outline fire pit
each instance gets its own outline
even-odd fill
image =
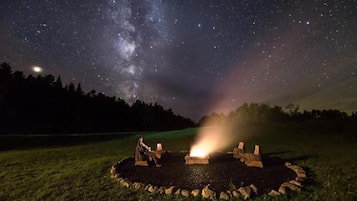
[[[209,190],[218,198],[222,194],[228,191],[232,193],[231,197],[235,197],[239,193],[243,195],[243,189],[248,190],[252,193],[248,197],[261,195],[265,193],[273,196],[287,193],[285,189],[289,188],[294,191],[300,191],[302,181],[306,179],[305,171],[301,168],[276,157],[262,156],[264,163],[264,168],[249,167],[240,161],[234,158],[232,153],[213,153],[206,157],[198,156],[191,156],[186,153],[176,153],[166,152],[160,160],[162,167],[157,169],[155,166],[144,167],[140,166],[134,166],[134,158],[127,158],[117,163],[112,169],[112,176],[124,186],[144,189],[150,192],[159,192],[163,194],[177,194],[185,196],[197,195],[197,192],[201,192],[202,197],[206,198],[207,185],[209,185]],[[206,165],[191,165],[193,164],[208,164]],[[185,158],[186,164],[183,162]]]
[[[209,156],[202,157],[196,156],[190,156],[188,153],[185,157],[185,162],[186,160],[185,164],[189,165],[196,164],[209,164]]]

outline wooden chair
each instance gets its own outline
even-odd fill
[[[233,149],[233,155],[234,153],[233,157],[236,158],[242,158],[242,154],[243,155],[245,151],[244,150],[244,142],[239,142],[239,143],[238,147]]]
[[[245,159],[245,164],[250,167],[256,167],[263,168],[263,164],[262,162],[260,150],[260,146],[259,145],[255,145],[255,146],[253,154],[249,154],[246,160]]]

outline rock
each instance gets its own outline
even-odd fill
[[[237,191],[233,190],[235,191],[232,191],[232,196],[236,198],[239,198],[240,196],[240,195]]]
[[[221,192],[219,198],[220,199],[225,200],[229,200],[229,195],[227,193],[223,192]]]
[[[130,186],[130,184],[126,181],[125,180],[122,184],[123,186],[129,188]]]
[[[158,191],[160,194],[164,194],[165,192],[165,187],[159,187]]]
[[[188,190],[184,189],[182,190],[181,191],[181,195],[185,197],[189,197],[190,192]]]
[[[253,184],[252,184],[249,186],[257,196],[258,193],[258,188]]]
[[[200,190],[199,189],[195,189],[191,191],[191,193],[194,197],[198,197],[196,196],[200,195]]]
[[[124,179],[120,179],[120,181],[119,181],[122,186],[129,188],[130,185],[129,182]]]
[[[251,192],[251,188],[248,186],[244,187],[240,187],[238,190],[239,193],[243,196],[244,200],[249,199],[250,197]]]
[[[171,186],[165,190],[165,194],[167,195],[171,195],[173,190],[175,187],[173,186]]]
[[[119,177],[117,177],[116,180],[117,181],[121,184],[122,180],[125,180],[123,178]]]
[[[181,190],[182,189],[178,188],[175,193],[175,195],[180,195],[181,194]]]
[[[300,166],[296,165],[292,165],[291,163],[287,162],[286,161],[285,166],[289,168],[297,173],[298,172],[304,172],[305,174],[305,171]]]
[[[148,188],[148,192],[153,193],[157,191],[159,189],[155,186],[152,186],[152,185]]]
[[[292,190],[293,191],[300,191],[300,189],[297,185],[296,187],[295,185],[288,182],[283,182],[285,183],[281,184],[281,186],[286,187]]]
[[[111,175],[115,175],[117,172],[116,173],[116,169],[113,165],[110,171],[111,173]]]
[[[146,191],[153,185],[149,184],[145,186],[144,190],[146,190]]]
[[[306,173],[300,166],[296,165],[292,165],[291,163],[287,162],[285,164],[286,168],[287,167],[294,171],[297,175],[297,178],[295,180],[299,182],[301,182],[305,180],[307,178]]]
[[[298,169],[294,170],[296,174],[302,174],[306,175],[306,174],[305,170],[301,169]]]
[[[203,198],[214,199],[216,197],[216,193],[210,189],[209,190],[209,185],[208,185],[206,186],[205,186],[202,190],[201,194]]]
[[[305,171],[299,166],[295,165],[291,165],[290,167],[293,171],[297,172],[298,171]]]
[[[138,182],[138,185],[140,185],[140,188],[145,188],[146,184],[141,182]]]
[[[275,197],[280,195],[282,194],[277,191],[273,190],[272,190],[267,194],[270,196]]]
[[[298,171],[296,172],[297,176],[298,177],[304,179],[308,178],[306,176],[306,175],[305,171]]]
[[[303,186],[300,182],[295,180],[292,180],[288,182],[292,184],[293,184],[302,188]]]
[[[285,195],[286,193],[286,187],[282,186],[280,186],[278,192]]]
[[[139,188],[143,187],[143,184],[139,182],[134,182],[132,186],[136,189],[141,189]]]

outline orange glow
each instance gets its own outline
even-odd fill
[[[191,148],[190,152],[190,156],[197,157],[208,157],[210,153],[221,151],[231,144],[233,142],[232,137],[233,136],[229,136],[229,132],[227,128],[223,125],[219,125],[221,126],[215,126],[205,127],[201,128],[199,132],[195,143]]]
[[[203,158],[207,156],[209,154],[205,151],[206,149],[205,147],[197,146],[193,146],[190,153],[190,156],[194,157],[198,157]]]

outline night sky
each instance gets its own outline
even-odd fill
[[[148,102],[156,102],[166,108],[172,108],[175,113],[197,120],[203,115],[215,112],[230,112],[245,103],[267,103],[284,107],[289,103],[298,104],[301,109],[338,109],[346,112],[357,111],[357,0],[320,1],[246,0],[225,1],[197,0],[151,0],[145,1],[99,0],[21,0],[2,0],[0,6],[0,62],[8,62],[14,69],[30,74],[46,74],[61,75],[64,83],[80,83],[84,91],[88,92],[92,89],[110,96],[120,97],[130,103],[138,99]]]

